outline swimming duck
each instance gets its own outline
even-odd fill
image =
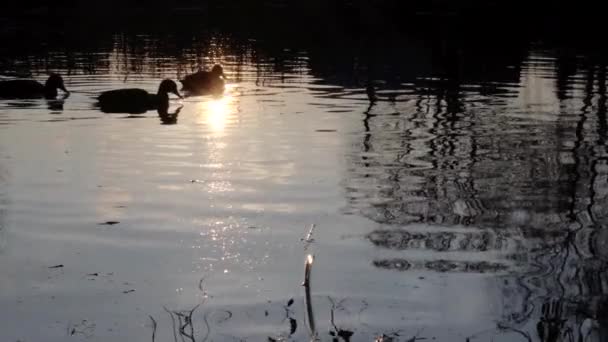
[[[65,88],[63,80],[61,76],[57,74],[51,74],[44,85],[34,80],[16,79],[17,80],[0,81],[0,98],[18,98],[22,99],[29,98],[43,98],[51,99],[57,97],[58,93],[57,89],[60,89],[68,95],[69,93]]]
[[[157,94],[151,94],[144,90],[135,88],[113,90],[104,92],[98,97],[98,105],[103,112],[110,113],[124,113],[139,114],[144,113],[149,110],[168,108],[169,104],[169,93],[173,93],[180,98],[182,98],[177,89],[176,83],[170,79],[166,79],[161,82]]]
[[[225,76],[221,65],[216,64],[210,71],[199,71],[193,74],[186,76],[181,82],[185,91],[199,94],[216,93],[223,93],[226,76]]]

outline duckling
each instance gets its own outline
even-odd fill
[[[183,86],[182,90],[189,92],[199,94],[206,94],[210,93],[212,94],[224,92],[224,87],[226,76],[225,76],[221,65],[216,64],[210,71],[199,71],[193,74],[187,76],[182,80],[180,80]]]
[[[36,81],[20,79],[4,81],[0,81],[0,98],[24,99],[35,98],[44,98],[51,99],[57,97],[58,93],[57,88],[69,95],[69,93],[64,86],[64,82],[61,76],[57,74],[51,74],[44,85]]]
[[[182,98],[177,89],[176,83],[169,79],[164,79],[160,85],[157,94],[151,94],[144,90],[135,88],[113,90],[104,92],[98,97],[98,105],[103,112],[110,113],[122,113],[139,114],[144,113],[149,110],[168,108],[169,104],[169,93],[173,93],[180,98]]]

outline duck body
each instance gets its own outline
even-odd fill
[[[69,94],[64,85],[63,80],[60,75],[54,74],[49,77],[49,78],[44,85],[34,80],[25,80],[21,79],[4,81],[0,81],[0,98],[20,99],[41,98],[51,99],[57,97],[58,93],[57,88]]]
[[[211,71],[199,71],[193,74],[185,76],[180,82],[182,83],[183,89],[185,91],[196,94],[218,94],[223,92],[225,84],[223,69],[220,65],[215,65]]]
[[[98,98],[98,105],[103,112],[110,113],[120,113],[141,114],[151,110],[168,108],[169,104],[169,98],[168,93],[173,93],[181,98],[174,81],[168,80],[164,80],[160,86],[157,94],[150,94],[145,90],[136,88],[120,89],[103,92]]]
[[[131,88],[129,89],[122,89],[107,91],[101,94],[98,98],[100,108],[103,112],[112,113],[125,113],[138,114],[145,113],[146,111],[156,109],[164,103],[162,102],[167,102],[167,107],[169,98],[166,95],[166,99],[156,94],[151,94],[142,89]]]

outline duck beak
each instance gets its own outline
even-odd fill
[[[228,80],[227,76],[223,73],[220,75],[226,80]]]
[[[59,89],[68,94],[70,93],[65,87],[62,83],[59,88]]]
[[[183,99],[183,96],[180,95],[178,91],[175,91],[173,92],[178,98]]]

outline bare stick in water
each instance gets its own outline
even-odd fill
[[[199,286],[198,284],[199,289],[203,294],[204,295],[206,296],[206,292],[205,292],[203,284],[205,279],[205,277],[202,277],[199,282]]]
[[[311,339],[314,340],[316,339],[316,331],[313,312],[312,307],[310,285],[310,279],[313,261],[314,261],[314,257],[311,255],[307,255],[305,263],[305,272],[303,286],[305,287],[306,309],[307,310],[309,327],[311,335]]]
[[[304,281],[302,285],[306,287],[309,287],[310,283],[310,277],[311,273],[312,265],[314,261],[314,256],[309,254],[306,258],[305,263],[305,270]]]

